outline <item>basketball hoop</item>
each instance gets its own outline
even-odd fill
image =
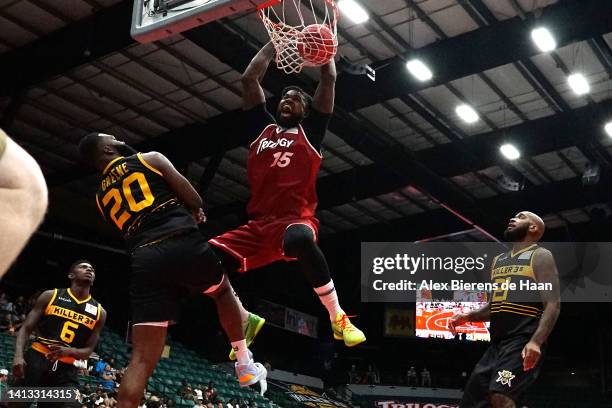
[[[316,67],[328,63],[334,56],[338,47],[337,34],[337,22],[339,14],[334,0],[270,0],[257,7],[258,13],[268,33],[276,51],[276,63],[278,68],[289,74],[300,72],[304,66]],[[315,8],[316,4],[320,8]]]

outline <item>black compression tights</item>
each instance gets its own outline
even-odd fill
[[[297,258],[304,275],[314,288],[320,287],[328,283],[331,279],[329,269],[325,258],[321,250],[315,242],[313,232],[309,227],[303,224],[294,224],[287,229],[284,236],[283,245],[285,256]]]

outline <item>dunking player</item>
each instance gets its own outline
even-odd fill
[[[493,292],[488,304],[482,309],[470,313],[453,316],[448,327],[454,331],[456,327],[466,322],[490,320],[492,340],[491,345],[477,364],[466,386],[460,408],[492,407],[497,408],[514,408],[522,394],[537,378],[542,366],[542,355],[546,347],[546,343],[560,313],[559,283],[557,270],[554,259],[550,251],[537,245],[544,232],[545,226],[543,220],[535,214],[523,210],[511,218],[504,235],[505,240],[514,244],[512,250],[497,256],[492,263],[491,280],[498,283],[510,280],[520,288],[520,281],[535,282],[548,282],[552,284],[553,291],[541,291],[533,302],[525,303],[523,298],[517,300],[518,292],[500,290]]]
[[[40,295],[17,335],[13,365],[13,373],[16,380],[14,385],[20,387],[78,387],[78,369],[74,364],[76,360],[86,360],[95,348],[106,319],[106,312],[98,302],[91,297],[90,291],[95,279],[95,272],[91,262],[84,260],[78,260],[70,267],[68,277],[71,283],[69,288],[47,290]],[[24,356],[24,349],[30,335],[36,328],[36,338]],[[73,403],[53,403],[48,406],[73,406],[77,401]]]
[[[148,379],[160,358],[165,341],[168,325],[178,319],[179,290],[184,289],[207,294],[215,301],[220,322],[231,341],[238,358],[236,373],[242,386],[248,386],[265,378],[266,370],[260,363],[254,363],[244,340],[237,300],[223,272],[220,262],[199,231],[197,223],[205,221],[201,197],[165,156],[157,152],[137,153],[134,149],[110,135],[94,133],[84,137],[79,146],[81,157],[101,171],[101,181],[96,197],[97,205],[105,220],[116,227],[121,233],[130,252],[132,269],[130,295],[132,304],[133,338],[133,351],[127,372],[122,381],[119,394],[119,404],[123,407],[135,407],[139,404]]]
[[[336,70],[334,61],[322,66],[320,82],[312,99],[299,87],[289,87],[284,90],[274,118],[266,109],[264,92],[260,83],[274,55],[273,43],[267,43],[254,58],[242,76],[243,94],[244,123],[251,133],[251,142],[248,156],[247,169],[251,195],[247,210],[250,220],[247,224],[212,239],[208,241],[219,249],[225,264],[233,263],[241,273],[278,261],[297,259],[303,272],[329,313],[335,339],[343,340],[347,346],[354,346],[366,340],[364,334],[352,324],[340,306],[325,258],[317,244],[318,221],[315,217],[317,202],[315,184],[321,161],[320,149],[334,106]],[[257,333],[252,327],[260,327],[262,323],[257,316],[250,314],[241,307],[248,345]]]
[[[0,129],[0,265],[0,277],[5,273],[43,219],[47,206],[47,188],[41,171],[35,160],[24,150],[7,136],[4,131]]]

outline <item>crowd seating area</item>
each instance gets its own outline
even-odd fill
[[[184,399],[178,393],[186,381],[189,384],[208,384],[212,382],[224,407],[231,401],[244,401],[243,406],[277,408],[276,404],[259,394],[257,386],[248,388],[241,388],[234,375],[226,371],[222,367],[211,363],[193,351],[174,341],[170,340],[168,344],[170,348],[169,358],[162,358],[148,384],[147,391],[162,398],[172,399],[176,407],[193,407],[196,402],[190,399]],[[129,347],[119,335],[109,330],[105,329],[98,345],[97,354],[109,356],[113,356],[117,367],[127,367]],[[15,337],[8,332],[0,332],[0,367],[7,367],[10,371],[14,350]],[[96,376],[86,374],[81,376],[81,384],[95,390],[101,379]]]

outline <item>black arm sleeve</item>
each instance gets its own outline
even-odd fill
[[[325,136],[332,114],[321,113],[315,109],[311,109],[309,116],[304,119],[302,126],[309,141],[315,149],[320,150],[322,142]]]
[[[241,116],[242,122],[242,127],[245,132],[249,132],[249,138],[252,143],[268,125],[275,123],[274,117],[267,111],[265,103],[263,103],[243,112]]]

